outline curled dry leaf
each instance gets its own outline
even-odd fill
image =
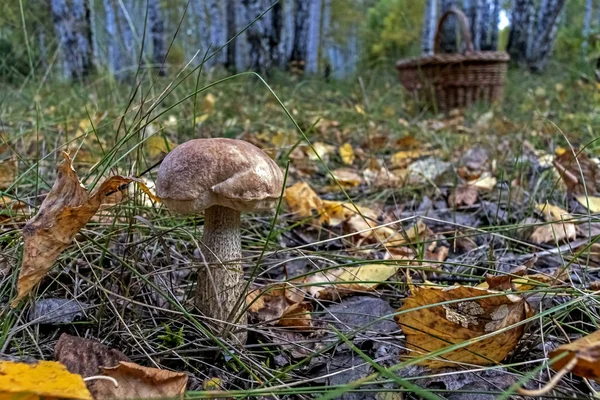
[[[32,364],[3,361],[0,364],[0,399],[41,399],[67,399],[92,400],[92,397],[80,375],[69,372],[65,366],[58,362],[46,361],[41,361]]]
[[[310,217],[321,212],[323,208],[323,203],[321,199],[308,183],[304,182],[299,182],[285,189],[285,200],[290,210],[296,218],[305,218]]]
[[[586,193],[590,195],[598,194],[600,191],[600,168],[593,160],[589,159],[585,153],[581,152],[576,153],[576,159],[571,149],[561,150],[555,159],[553,164],[566,185],[568,192],[577,195],[585,195]]]
[[[93,395],[95,400],[108,399],[117,399],[121,400],[130,399],[171,398],[177,398],[182,399],[187,383],[188,378],[186,374],[153,368],[144,367],[131,362],[120,362],[117,366],[108,368],[103,368],[103,375],[114,378],[118,383],[118,387],[114,386],[113,382],[106,380],[94,380],[90,385],[90,391]]]
[[[294,327],[305,327],[310,326],[311,321],[310,314],[306,314],[307,306],[303,303],[305,296],[304,288],[299,288],[294,286],[294,282],[286,282],[266,288],[256,289],[248,293],[246,300],[250,314],[255,317],[258,321],[268,324],[276,324],[281,326]]]
[[[496,290],[462,286],[455,286],[446,288],[432,287],[412,287],[412,295],[405,300],[396,319],[405,334],[410,357],[419,357],[455,344],[463,343],[506,328],[527,318],[531,313],[528,303],[522,297],[509,293],[505,294]],[[425,359],[418,364],[432,368],[439,368],[463,363],[486,365],[500,362],[515,348],[524,331],[524,326],[520,325],[464,347],[447,353],[435,359]],[[488,282],[493,289],[498,282]],[[458,301],[445,304],[439,304],[450,301]],[[491,294],[495,296],[481,298]],[[424,306],[428,307],[417,309]]]
[[[547,243],[552,243],[556,241],[569,240],[575,239],[577,233],[575,223],[571,222],[564,222],[573,218],[569,213],[557,206],[546,204],[537,204],[536,209],[544,215],[544,219],[550,223],[540,226],[536,226],[530,236],[530,240],[536,244]]]
[[[592,196],[587,196],[583,195],[581,196],[577,196],[576,199],[581,205],[587,208],[590,212],[595,213],[600,213],[600,197]]]
[[[468,206],[472,206],[477,202],[478,198],[478,191],[476,187],[472,185],[458,185],[451,194],[448,199],[449,204],[453,207]]]
[[[400,267],[396,265],[392,265],[388,263],[379,263],[377,264],[368,264],[350,267],[342,267],[318,272],[308,276],[305,279],[306,289],[309,294],[315,298],[330,300],[336,300],[344,296],[357,292],[373,291],[380,284],[396,274]]]
[[[115,176],[109,178],[90,196],[86,189],[80,183],[68,154],[63,153],[64,160],[58,167],[58,175],[53,187],[44,200],[37,214],[23,228],[24,247],[23,258],[18,280],[18,295],[10,304],[14,307],[46,274],[62,251],[69,246],[77,233],[91,218],[95,214],[107,195],[118,190],[122,185],[132,182],[134,178]]]
[[[558,356],[565,352],[569,353],[553,364],[552,368],[558,371],[570,363],[573,358],[576,358],[576,363],[570,371],[579,376],[590,379],[600,380],[600,330],[583,337],[571,343],[562,345],[550,352],[549,358],[553,358]]]
[[[335,179],[335,183],[337,183],[345,188],[351,188],[359,186],[363,182],[363,178],[359,175],[357,171],[349,168],[340,168],[332,171],[333,177]]]

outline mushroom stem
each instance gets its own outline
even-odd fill
[[[203,243],[206,247],[203,253],[207,265],[199,269],[196,302],[198,308],[204,315],[219,321],[225,321],[221,324],[217,323],[218,329],[223,333],[230,332],[236,328],[228,323],[235,323],[244,326],[248,320],[245,311],[245,300],[241,302],[238,310],[233,310],[241,295],[245,298],[243,269],[240,261],[241,255],[240,211],[222,206],[211,206],[205,210]],[[236,338],[243,344],[246,339],[246,331],[236,334]]]

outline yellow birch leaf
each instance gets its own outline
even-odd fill
[[[600,380],[600,329],[573,342],[562,345],[551,351],[548,358],[553,358],[558,356],[565,352],[569,353],[553,364],[552,368],[557,371],[565,367],[575,356],[576,363],[571,372],[579,376],[590,379],[596,380]]]
[[[284,198],[291,212],[298,218],[306,218],[323,211],[323,204],[321,199],[308,183],[304,182],[299,182],[290,187],[286,188]]]
[[[58,398],[65,399],[93,400],[88,390],[82,376],[70,373],[62,363],[50,361],[41,361],[31,364],[6,361],[1,361],[0,366],[0,399],[6,399],[49,400]]]
[[[583,206],[589,209],[590,212],[595,213],[600,213],[600,197],[592,196],[588,196],[587,198],[584,194],[583,196],[577,196],[576,198],[579,203]]]
[[[343,162],[347,165],[352,165],[355,159],[355,156],[354,151],[351,144],[349,143],[345,143],[340,147],[339,152]]]

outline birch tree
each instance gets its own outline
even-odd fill
[[[492,16],[491,23],[490,46],[490,50],[496,51],[498,48],[499,26],[500,22],[500,17],[501,7],[500,0],[492,0]]]
[[[587,54],[591,25],[593,10],[593,0],[586,0],[586,5],[584,19],[583,36],[584,40],[582,44],[582,49],[584,54]]]
[[[294,31],[294,38],[290,61],[301,63],[305,63],[307,54],[308,31],[309,9],[309,1],[303,0],[295,0]]]
[[[514,0],[513,7],[511,11],[511,27],[510,29],[507,50],[510,55],[512,60],[521,64],[526,62],[529,43],[533,34],[533,21],[535,10],[535,6],[533,0]]]
[[[442,37],[440,43],[441,51],[444,53],[454,53],[458,51],[456,40],[456,18],[452,15],[447,18],[443,27],[441,31]],[[446,12],[452,8],[457,6],[457,0],[440,0],[440,15],[442,15]]]
[[[279,52],[281,56],[279,66],[281,69],[286,68],[288,63],[292,58],[292,54],[294,47],[296,30],[295,27],[295,8],[296,0],[282,0],[282,12],[283,22],[282,35],[279,47]]]
[[[103,0],[103,4],[105,12],[107,38],[108,56],[108,64],[110,72],[114,74],[120,71],[121,66],[120,61],[121,61],[118,43],[118,33],[115,14],[112,2],[111,0]]]
[[[562,14],[566,0],[543,0],[539,12],[537,26],[537,35],[531,38],[532,46],[527,58],[528,67],[534,71],[540,71],[544,69],[552,54],[553,48]]]
[[[152,42],[152,61],[154,65],[158,70],[158,75],[165,75],[164,65],[166,53],[165,49],[166,49],[164,40],[164,23],[161,11],[159,0],[148,0],[148,20]]]
[[[424,15],[423,20],[423,26],[421,40],[421,53],[424,55],[432,55],[434,51],[434,45],[435,33],[437,26],[437,0],[426,0]]]
[[[226,1],[222,0],[208,0],[208,10],[210,18],[210,36],[211,48],[214,52],[227,42],[227,26],[226,5]],[[227,53],[226,48],[214,55],[214,64],[225,65],[227,58]]]
[[[133,5],[131,0],[117,0],[119,34],[124,48],[124,58],[128,66],[130,66],[135,62],[136,56],[134,46],[134,36],[132,28],[132,23],[130,16],[133,12]]]
[[[51,0],[51,8],[52,18],[56,34],[60,44],[61,48],[63,71],[63,76],[67,79],[81,79],[90,73],[92,68],[92,55],[91,36],[89,22],[89,10],[83,0],[73,0],[70,7],[66,0]]]
[[[317,74],[319,67],[319,53],[321,37],[321,14],[322,4],[321,0],[310,0],[308,17],[309,17],[307,29],[307,50],[305,72],[312,74]]]

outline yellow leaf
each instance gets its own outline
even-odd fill
[[[222,384],[222,380],[221,379],[217,377],[212,377],[214,378],[208,378],[204,380],[203,385],[204,390],[211,391],[221,390],[220,389]]]
[[[545,203],[537,203],[536,208],[539,212],[543,214],[545,219],[548,221],[556,221],[567,220],[573,218],[568,212],[557,206]]]
[[[349,188],[355,187],[360,185],[363,180],[361,176],[355,171],[351,169],[347,168],[338,168],[340,169],[333,170],[332,173],[335,179],[342,187]]]
[[[412,295],[405,300],[396,319],[406,336],[406,344],[412,357],[418,357],[498,331],[522,321],[530,315],[529,306],[523,298],[512,294],[501,294],[497,291],[473,287],[461,286],[443,288],[425,287],[414,287]],[[457,363],[487,365],[501,362],[517,345],[525,329],[521,325],[501,333],[473,343],[465,347],[446,353],[438,358],[425,359],[418,364],[431,368],[455,367]],[[494,297],[476,298],[497,293]],[[439,303],[450,302],[446,304]]]
[[[203,101],[203,106],[204,112],[208,114],[212,114],[214,111],[215,107],[216,99],[212,93],[208,93],[205,97]]]
[[[405,168],[415,159],[427,156],[436,154],[437,152],[433,150],[420,150],[416,149],[414,150],[407,150],[399,151],[393,154],[391,158],[391,163],[394,168]]]
[[[21,363],[6,361],[0,362],[0,399],[26,399],[30,400],[37,399],[69,399],[92,400],[92,396],[88,390],[85,383],[80,375],[70,373],[63,364],[57,362],[47,361],[42,361],[32,364]]]
[[[27,223],[23,229],[24,249],[22,262],[17,285],[18,289],[17,297],[10,303],[14,308],[22,298],[30,292],[34,285],[38,283],[50,269],[61,252],[70,245],[74,237],[85,224],[91,219],[107,196],[116,191],[123,185],[131,182],[135,179],[118,176],[114,176],[104,181],[101,185],[91,196],[81,184],[73,167],[69,156],[63,152],[64,161],[58,166],[58,174],[53,187],[44,200],[37,214]]]
[[[159,135],[155,135],[145,140],[145,145],[149,158],[153,160],[165,155],[173,149],[177,145],[165,137]]]
[[[474,186],[475,188],[486,191],[491,191],[495,188],[497,183],[497,179],[488,173],[485,173],[479,178],[468,182],[468,185]]]
[[[298,218],[306,218],[322,212],[323,208],[322,200],[306,182],[299,182],[285,189],[285,200],[291,212]]]
[[[366,116],[366,114],[363,108],[358,104],[355,105],[355,110],[360,114],[364,116],[365,114]]]
[[[576,198],[579,203],[583,206],[589,209],[590,212],[595,213],[600,213],[600,197],[592,196],[577,196]]]
[[[536,209],[544,215],[544,219],[551,223],[539,226],[536,226],[530,236],[530,240],[537,244],[548,243],[552,243],[556,241],[571,240],[576,238],[576,228],[574,223],[570,222],[562,222],[574,218],[566,211],[556,206],[548,204],[536,204]]]
[[[395,275],[400,266],[380,263],[378,264],[367,264],[359,266],[337,268],[315,273],[306,277],[305,281],[307,292],[316,298],[334,300],[346,295],[356,292],[372,291],[380,284]]]
[[[5,189],[13,183],[16,177],[17,173],[17,162],[14,160],[2,160],[0,163],[0,189]]]
[[[196,117],[195,116],[194,123],[198,125],[201,124],[207,120],[210,115],[206,113],[201,115],[200,115]]]
[[[355,159],[355,156],[354,151],[351,144],[350,143],[346,143],[340,147],[339,152],[343,162],[347,165],[352,165]]]
[[[320,159],[325,161],[328,155],[334,151],[335,151],[335,147],[331,145],[326,144],[322,142],[316,142],[312,144],[312,148],[308,147],[306,150],[307,155],[310,160],[316,161]]]

